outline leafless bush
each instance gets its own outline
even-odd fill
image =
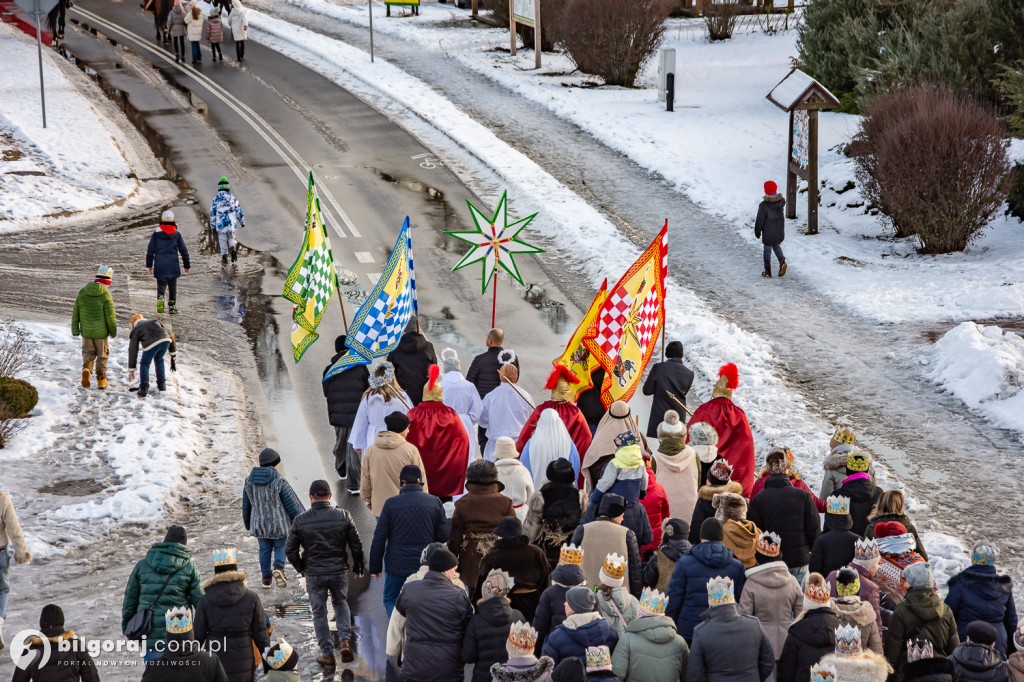
[[[607,84],[631,87],[644,64],[654,55],[661,43],[665,30],[665,21],[668,15],[668,4],[663,0],[567,0],[561,19],[560,31],[563,43],[571,59],[581,71],[603,77]]]
[[[737,21],[740,3],[734,0],[704,0],[704,15],[706,30],[711,41],[731,39]]]
[[[26,426],[28,420],[20,418],[16,415],[5,405],[0,404],[0,450],[8,445],[16,434]]]
[[[1005,128],[994,112],[978,104],[965,94],[930,86],[918,86],[878,97],[869,102],[856,140],[864,144],[866,153],[856,158],[858,180],[867,199],[878,208],[899,236],[916,235],[920,238],[919,251],[923,253],[944,253],[961,250],[978,237],[1005,201],[1009,187],[1011,169]]]
[[[33,364],[35,359],[34,352],[29,343],[27,332],[21,327],[11,322],[0,322],[0,377],[16,377],[30,368]]]

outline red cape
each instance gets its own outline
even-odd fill
[[[579,408],[571,402],[549,400],[536,407],[523,428],[516,443],[517,451],[521,453],[527,442],[533,434],[541,413],[546,409],[554,409],[559,415],[565,425],[581,459],[592,441],[592,435],[585,418]]]
[[[754,459],[755,451],[753,438],[749,423],[744,411],[727,398],[714,398],[697,408],[688,423],[707,422],[715,428],[719,435],[718,452],[733,468],[732,480],[742,483],[744,497],[751,498],[754,476]]]
[[[406,413],[410,421],[410,429],[406,440],[417,447],[424,465],[424,472],[430,493],[438,497],[461,495],[464,491],[465,475],[468,464],[469,438],[457,412],[440,402],[423,401]]]

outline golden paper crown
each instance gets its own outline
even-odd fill
[[[563,544],[560,551],[559,564],[582,565],[583,557],[583,549],[573,544]]]
[[[232,565],[237,564],[237,552],[236,548],[222,548],[214,551],[213,560],[214,566]]]
[[[718,606],[735,603],[734,590],[734,583],[732,579],[727,577],[716,576],[708,581],[707,586],[708,600],[709,606]]]
[[[917,640],[907,640],[907,661],[912,662],[920,660],[933,658],[934,654],[932,642],[920,638]]]
[[[821,584],[811,584],[809,580],[805,592],[805,597],[809,600],[819,604],[825,604],[829,603],[831,596],[829,584],[826,581]]]
[[[855,434],[849,428],[843,427],[837,427],[831,439],[844,445],[845,444],[852,445],[855,441]]]
[[[863,453],[856,452],[848,454],[847,459],[846,468],[850,471],[861,473],[868,472],[870,469],[871,463],[867,456]]]
[[[811,682],[836,682],[837,672],[835,668],[826,664],[814,664],[811,668]]]
[[[853,581],[845,583],[838,581],[838,575],[837,578],[836,587],[837,595],[840,597],[847,597],[858,596],[860,591],[860,582],[859,575],[855,569],[847,569],[853,571],[855,575]],[[840,569],[841,571],[845,569]]]
[[[639,604],[639,608],[653,615],[664,615],[668,601],[667,595],[658,591],[648,587],[643,589],[641,598]]]
[[[165,611],[165,629],[168,634],[183,634],[193,630],[193,618],[191,609],[183,607],[176,607]]]
[[[759,535],[755,545],[755,551],[765,556],[771,557],[775,557],[779,556],[781,545],[781,537],[772,532],[764,532]]]
[[[607,555],[601,570],[610,578],[617,580],[624,578],[627,566],[625,557],[612,553]]]
[[[291,656],[294,650],[290,644],[282,638],[279,642],[273,643],[265,649],[263,657],[269,667],[276,670],[281,668],[288,660]],[[270,653],[276,645],[279,648],[271,655]]]
[[[854,626],[841,626],[835,630],[836,646],[835,653],[840,656],[851,656],[861,653],[861,632],[859,628]]]
[[[535,647],[538,637],[538,632],[528,623],[521,621],[516,621],[511,626],[508,641],[513,648],[526,651],[532,651]]]
[[[854,558],[859,562],[867,561],[869,562],[879,558],[880,554],[876,543],[874,539],[856,540],[854,548],[855,552]]]
[[[846,515],[850,513],[850,498],[842,496],[829,496],[826,501],[827,507],[825,513],[837,515]]]

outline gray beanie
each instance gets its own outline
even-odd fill
[[[927,588],[930,589],[935,585],[935,579],[930,566],[927,562],[918,562],[907,567],[903,572],[903,577],[911,589]]]
[[[444,373],[455,371],[461,371],[461,364],[456,350],[451,348],[445,348],[440,355],[442,363],[442,369]]]
[[[596,594],[593,590],[585,586],[577,586],[569,589],[566,593],[566,602],[574,613],[585,613],[595,611],[597,606]]]

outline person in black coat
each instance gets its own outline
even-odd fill
[[[529,502],[530,509],[525,522],[525,531],[533,543],[544,551],[550,565],[554,566],[558,563],[562,546],[572,535],[581,522],[583,500],[580,491],[576,486],[576,477],[571,464],[567,459],[561,457],[548,464],[545,472],[548,480],[539,491],[535,491]]]
[[[902,682],[953,682],[955,669],[951,661],[943,657],[936,658],[925,658],[909,661],[903,666],[902,672]]]
[[[732,468],[724,458],[718,458],[708,470],[705,481],[698,489],[698,498],[693,510],[689,525],[688,540],[692,546],[700,543],[700,529],[706,519],[715,517],[716,511],[713,505],[713,499],[716,494],[729,493],[742,494],[742,484],[731,480]]]
[[[966,626],[967,637],[966,641],[958,645],[949,658],[954,668],[954,680],[966,682],[1011,682],[1013,677],[1005,656],[995,648],[997,633],[995,626],[983,621],[973,621]]]
[[[537,647],[538,656],[548,635],[557,627],[563,623],[566,617],[565,610],[566,594],[570,588],[585,585],[586,580],[582,567],[576,564],[559,564],[551,573],[551,586],[543,591],[533,621],[533,625],[538,632]]]
[[[146,267],[157,281],[157,312],[164,313],[164,296],[166,291],[168,295],[169,311],[172,315],[177,313],[176,302],[177,280],[181,275],[178,257],[180,253],[186,273],[190,271],[190,261],[189,254],[182,235],[177,230],[172,210],[163,211],[160,224],[151,237],[147,250]]]
[[[99,676],[94,662],[84,646],[67,646],[75,641],[76,635],[75,630],[66,630],[64,614],[59,605],[47,604],[41,611],[39,621],[39,631],[46,641],[37,635],[31,636],[25,641],[28,651],[24,654],[25,660],[30,661],[23,669],[20,665],[14,670],[12,682],[99,682]],[[48,646],[49,658],[42,663],[42,656]]]
[[[851,531],[853,523],[849,513],[849,499],[831,495],[826,502],[826,512],[824,522],[824,530],[814,542],[809,561],[809,571],[819,573],[826,576],[842,567],[849,565],[854,558],[856,542],[861,538]]]
[[[432,344],[417,330],[415,317],[409,323],[396,349],[387,356],[387,361],[393,365],[396,379],[400,387],[406,392],[414,406],[418,405],[422,399],[423,389],[427,382],[429,366],[437,364],[437,358]]]
[[[781,244],[785,237],[785,199],[778,191],[776,183],[772,181],[768,181],[764,183],[765,196],[759,206],[755,223],[755,237],[761,239],[763,244],[763,251],[764,269],[762,276],[771,278],[771,255],[773,250],[780,263],[779,276],[784,276],[787,270],[786,260],[781,248]]]
[[[577,406],[583,414],[593,436],[606,411],[601,396],[602,387],[606,372],[601,366],[591,373],[592,388],[580,393],[577,398]]]
[[[486,351],[474,357],[465,378],[476,387],[481,399],[501,384],[498,372],[502,365],[498,355],[503,351],[504,333],[500,328],[493,328],[488,333],[485,341]],[[483,452],[488,441],[485,428],[478,427],[477,432],[481,452]],[[517,357],[511,363],[519,370],[519,362]]]
[[[362,395],[369,387],[369,371],[366,365],[356,365],[334,375],[327,380],[326,376],[332,366],[348,352],[346,345],[346,335],[339,335],[335,341],[335,354],[323,372],[322,390],[327,403],[329,422],[335,428],[336,440],[333,451],[335,459],[335,469],[341,479],[347,481],[346,486],[350,492],[359,490],[361,475],[361,459],[348,442],[351,429]]]
[[[201,649],[199,642],[195,641],[194,616],[190,608],[177,607],[164,611],[164,622],[172,626],[166,636],[166,647],[162,656],[146,664],[141,682],[230,682],[218,656]],[[250,659],[254,663],[253,651],[250,644]]]
[[[667,345],[665,353],[667,359],[652,366],[642,389],[643,395],[653,396],[646,436],[657,439],[657,427],[666,412],[670,410],[680,411],[685,407],[687,391],[691,388],[695,373],[683,364],[683,344],[678,341],[672,341]],[[683,404],[681,405],[668,396],[669,391]]]
[[[480,565],[479,576],[474,593],[474,599],[481,599],[484,595],[485,583],[494,569],[504,571],[515,581],[509,599],[512,607],[519,610],[526,618],[527,622],[532,622],[542,593],[550,584],[550,568],[547,557],[542,549],[529,543],[529,539],[524,533],[522,524],[516,516],[510,516],[502,519],[494,530],[496,538],[492,549],[483,557]]]
[[[810,678],[810,668],[821,660],[823,656],[834,652],[836,643],[835,632],[842,624],[837,615],[830,605],[830,590],[822,575],[814,573],[809,576],[804,600],[805,610],[790,627],[778,662],[777,675],[777,682],[804,682]]]
[[[765,483],[764,490],[752,499],[748,508],[747,518],[763,531],[773,532],[780,536],[782,543],[782,557],[788,567],[801,584],[805,584],[811,549],[820,532],[818,512],[810,492],[794,487],[789,479],[785,452],[781,449],[775,449],[765,458],[769,475]]]
[[[246,573],[238,569],[235,548],[214,551],[214,576],[204,581],[201,586],[205,592],[196,609],[194,622],[195,640],[219,657],[230,682],[248,682],[254,678],[256,666],[253,653],[253,643],[262,651],[270,645],[266,616],[260,600],[256,595],[245,587]]]
[[[882,493],[881,489],[875,485],[868,472],[872,462],[870,456],[863,453],[850,453],[847,458],[846,477],[832,495],[850,498],[850,513],[852,520],[852,532],[863,537],[866,529],[868,519],[871,515]]]
[[[482,581],[482,597],[477,603],[477,612],[468,623],[462,645],[462,663],[474,665],[472,682],[490,682],[491,678],[490,668],[495,663],[504,663],[509,660],[506,646],[511,626],[515,622],[530,622],[521,612],[511,607],[507,598],[510,590],[514,588],[514,582],[507,573],[493,569]]]

